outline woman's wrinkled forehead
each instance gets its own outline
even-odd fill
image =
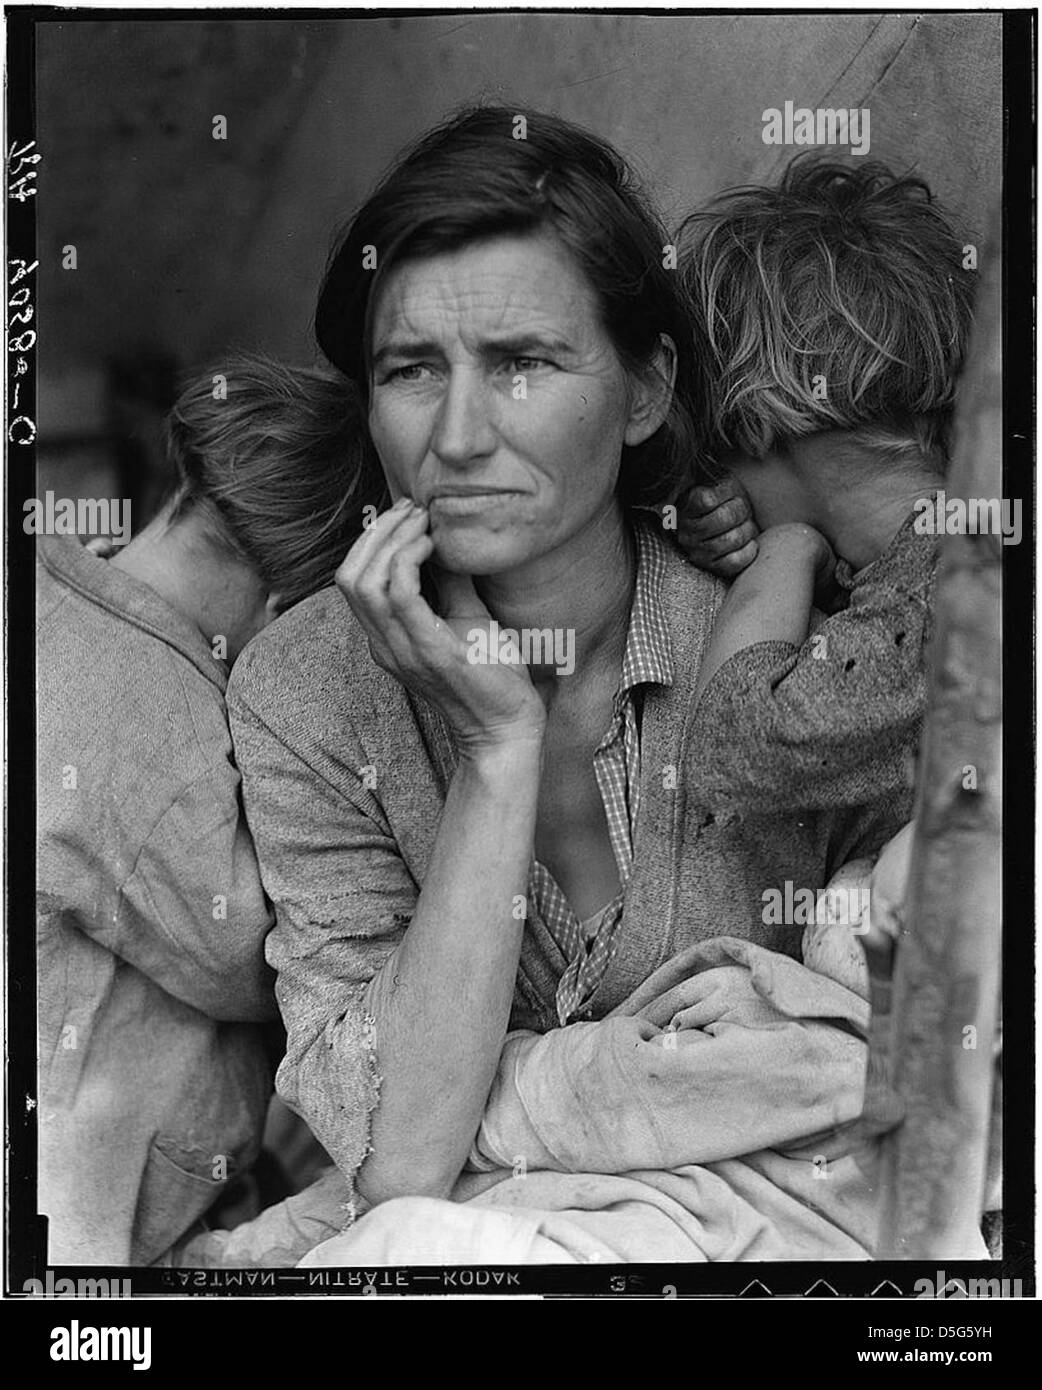
[[[525,334],[558,339],[562,345],[578,349],[603,332],[598,296],[580,265],[553,231],[542,230],[524,234],[507,234],[468,243],[426,256],[405,258],[387,268],[372,290],[367,321],[366,355],[369,372],[391,345],[426,343],[432,335],[439,339],[456,334],[494,344],[500,337],[506,342]]]

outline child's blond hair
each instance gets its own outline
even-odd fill
[[[696,336],[710,353],[712,450],[717,456],[732,449],[759,458],[794,439],[825,430],[852,431],[874,451],[898,457],[912,452],[945,461],[956,383],[970,328],[974,275],[964,268],[964,245],[921,178],[896,175],[878,161],[847,165],[802,154],[791,161],[778,185],[729,189],[687,220],[682,229],[685,286],[692,301]]]

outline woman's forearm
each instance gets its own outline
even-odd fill
[[[524,923],[524,909],[539,787],[541,736],[464,754],[450,786],[422,891],[403,941],[371,984],[367,1002],[376,1022],[376,1054],[381,1077],[380,1102],[372,1116],[371,1153],[359,1171],[358,1190],[373,1204],[400,1195],[447,1196],[463,1167],[482,1115],[509,1021]]]

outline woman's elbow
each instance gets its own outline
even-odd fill
[[[371,1207],[401,1197],[425,1197],[449,1200],[463,1167],[457,1168],[454,1163],[435,1162],[412,1155],[399,1155],[392,1159],[383,1159],[375,1152],[366,1159],[358,1172],[355,1185],[359,1193]]]

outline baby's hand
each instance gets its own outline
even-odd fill
[[[84,548],[88,551],[103,558],[108,559],[117,553],[117,548],[111,538],[99,536],[88,540],[84,544]]]
[[[753,517],[752,508],[745,490],[737,480],[729,475],[713,486],[693,487],[678,499],[678,541],[692,563],[722,578],[733,579],[753,562],[758,552],[757,536],[759,529]]]
[[[906,826],[884,846],[871,876],[869,927],[862,937],[862,943],[871,960],[876,961],[888,974],[895,946],[905,929],[906,902],[915,822]]]

